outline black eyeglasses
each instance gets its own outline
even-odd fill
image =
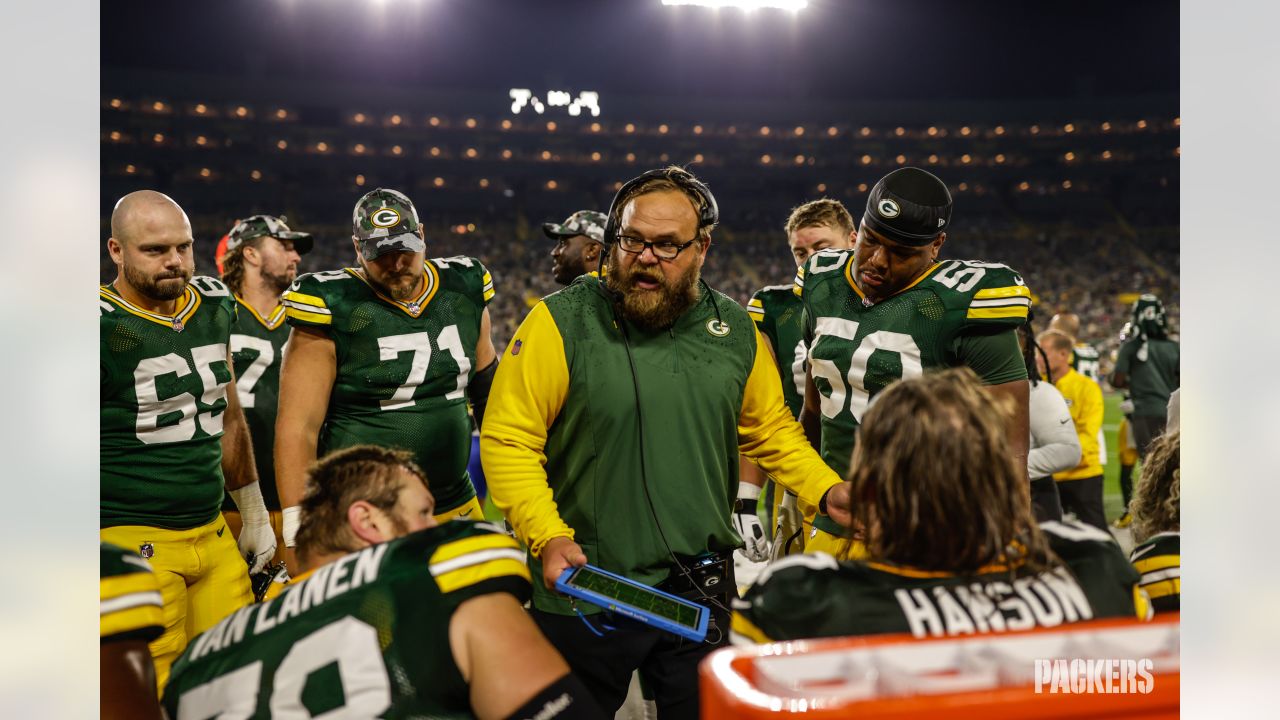
[[[617,238],[619,249],[632,254],[640,254],[648,247],[656,257],[663,260],[673,260],[684,250],[696,242],[697,238],[681,244],[668,241],[653,242],[627,235],[619,235]]]

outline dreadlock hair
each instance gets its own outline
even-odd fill
[[[358,548],[357,538],[347,522],[347,511],[353,503],[362,500],[389,513],[396,506],[403,488],[397,469],[402,469],[417,477],[426,487],[427,479],[408,451],[371,445],[356,445],[328,454],[308,467],[306,491],[300,506],[301,510],[296,542],[299,559],[305,562],[307,558],[325,554],[350,552]]]
[[[1049,367],[1047,355],[1036,341],[1033,327],[1034,313],[1029,310],[1026,322],[1017,328],[1025,366],[1027,370],[1030,386],[1035,387],[1041,380],[1036,360],[1037,353],[1044,362],[1047,372]]]
[[[1001,562],[1041,570],[1054,558],[1033,517],[1023,475],[1016,466],[1006,442],[1005,420],[1012,412],[1011,403],[987,392],[971,369],[961,367],[894,383],[878,396],[861,424],[850,475],[854,510],[854,527],[864,528],[867,558],[927,570],[967,573]],[[962,507],[970,509],[962,515],[955,510]]]
[[[227,252],[223,257],[221,277],[222,281],[237,295],[243,294],[243,285],[245,277],[244,252],[246,248],[259,248],[266,236],[262,235],[244,241],[235,248]]]
[[[1129,509],[1133,519],[1132,532],[1134,541],[1139,543],[1160,532],[1180,532],[1180,431],[1174,430],[1162,435],[1154,441],[1142,463],[1141,473]]]

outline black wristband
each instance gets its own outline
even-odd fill
[[[758,499],[751,499],[737,498],[734,503],[733,512],[739,514],[756,514],[758,510]]]
[[[483,427],[483,417],[498,363],[496,359],[485,368],[476,372],[467,387],[467,392],[475,418],[477,427]]]
[[[549,685],[509,716],[508,720],[586,720],[598,720],[609,717],[599,706],[583,683],[572,673],[568,673]]]

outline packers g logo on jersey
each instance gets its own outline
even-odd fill
[[[384,207],[374,212],[370,217],[370,222],[374,227],[383,228],[388,228],[394,226],[400,222],[401,216],[397,210],[388,207]]]
[[[877,208],[878,212],[885,218],[892,218],[897,217],[900,213],[900,208],[898,204],[891,199],[883,199],[878,203]]]
[[[730,331],[730,326],[727,324],[717,319],[708,320],[706,327],[708,332],[715,337],[723,337],[728,335]]]

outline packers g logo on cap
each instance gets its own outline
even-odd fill
[[[384,207],[374,212],[370,217],[370,223],[375,227],[382,228],[386,228],[394,226],[400,222],[401,216],[397,210],[389,207]]]
[[[878,203],[877,208],[879,214],[886,218],[892,218],[897,217],[900,213],[900,208],[896,202],[891,199],[883,199]]]

